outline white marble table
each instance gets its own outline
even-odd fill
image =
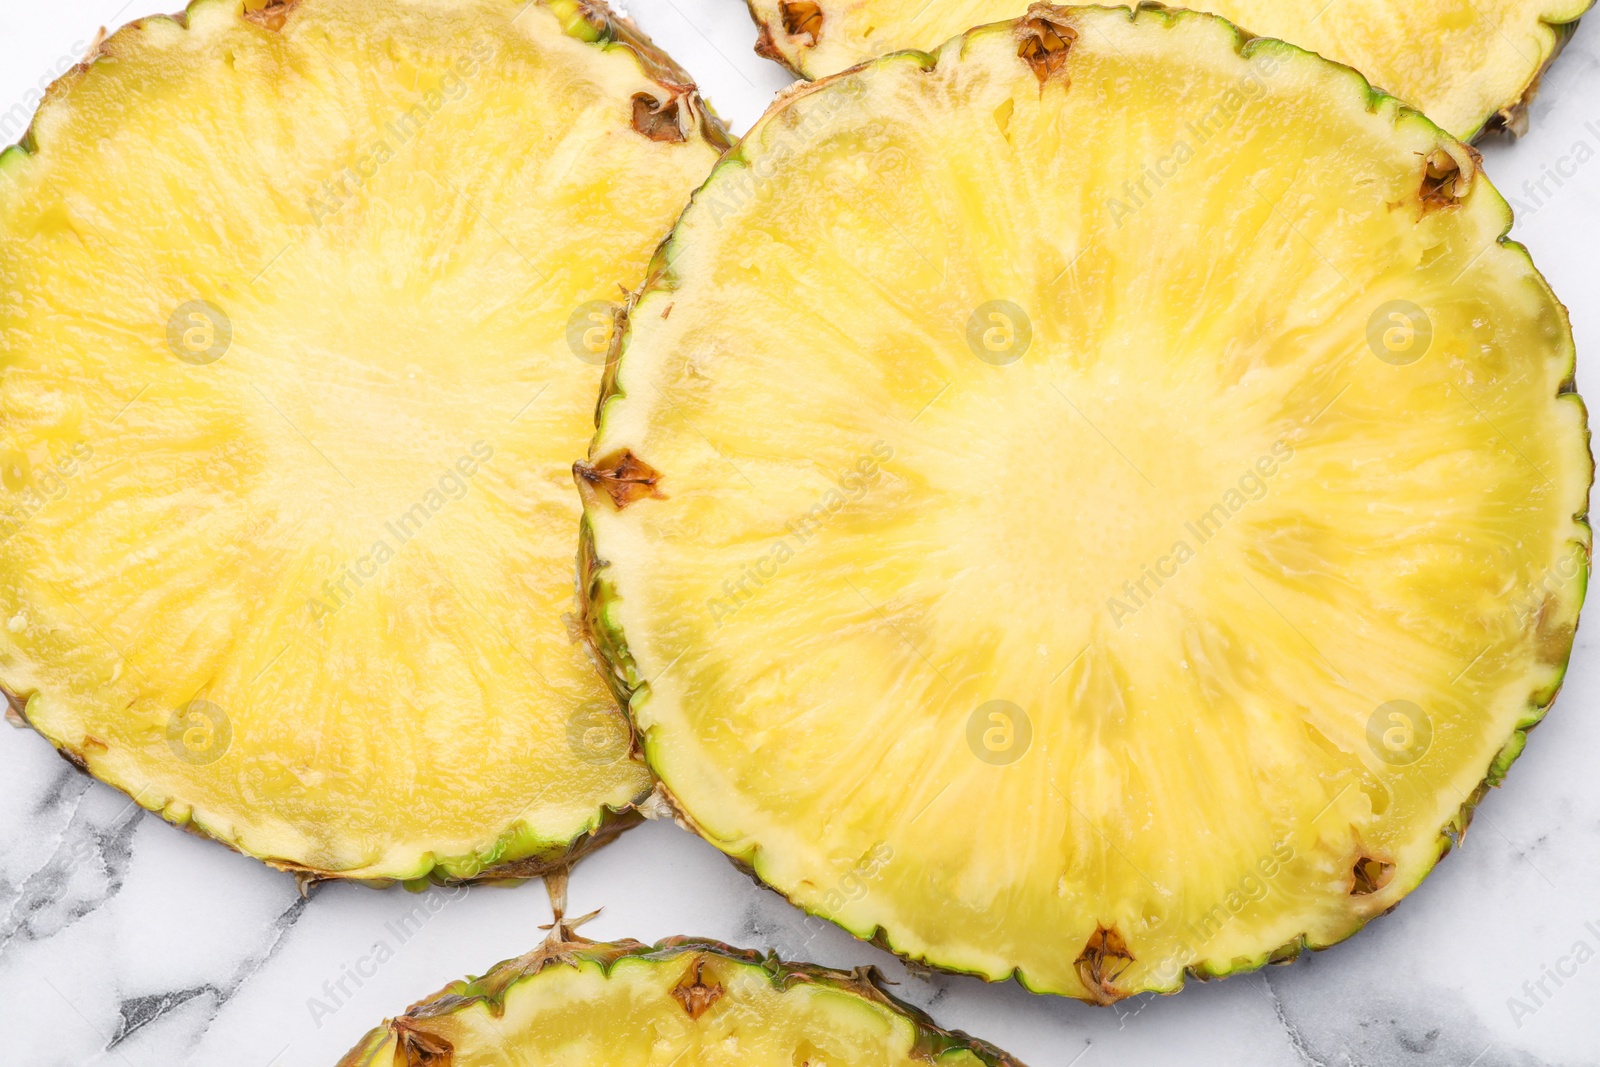
[[[709,846],[668,824],[647,824],[583,863],[571,880],[572,911],[605,910],[584,932],[596,938],[702,935],[833,965],[877,964],[944,1025],[972,1030],[1036,1067],[1131,1065],[1293,1067],[1412,1064],[1442,1067],[1578,1067],[1600,1064],[1600,768],[1600,662],[1594,621],[1581,630],[1565,693],[1502,788],[1485,800],[1465,844],[1394,912],[1343,944],[1288,967],[1100,1009],[962,978],[913,978],[893,958],[830,927],[817,931],[778,897],[753,885]],[[539,884],[408,893],[332,885],[301,900],[290,877],[176,830],[74,771],[36,735],[0,730],[0,1066],[331,1065],[369,1026],[450,980],[531,948],[550,912]],[[1580,355],[1579,389],[1600,384],[1600,13],[1584,25],[1544,86],[1527,139],[1484,149],[1491,178],[1521,205],[1516,235],[1571,307]],[[631,14],[697,76],[718,111],[743,132],[788,77],[750,51],[756,35],[739,0],[635,0]],[[77,58],[97,27],[145,14],[148,0],[0,0],[0,136],[13,141],[34,98],[28,90]],[[1557,964],[1571,972],[1580,941],[1585,961],[1529,1014],[1512,1005]]]

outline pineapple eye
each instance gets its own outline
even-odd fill
[[[1046,16],[1037,16],[1024,19],[1018,28],[1019,45],[1017,54],[1026,61],[1042,86],[1065,67],[1070,47],[1077,37],[1077,31],[1064,22]]]
[[[635,130],[652,140],[671,143],[685,140],[686,135],[683,129],[680,114],[680,101],[674,97],[663,102],[648,93],[638,93],[632,99],[632,120]]]
[[[812,46],[820,40],[824,17],[820,5],[812,0],[780,0],[779,6],[784,32],[790,36],[807,35]]]
[[[653,497],[664,498],[657,486],[662,479],[661,474],[628,450],[592,462],[581,461],[573,466],[580,486],[591,496],[594,489],[603,489],[613,505],[619,510],[639,500]]]
[[[269,31],[278,32],[284,28],[291,13],[300,0],[247,0],[242,14],[245,19]]]
[[[1350,892],[1351,896],[1365,896],[1373,894],[1386,886],[1392,877],[1394,870],[1394,864],[1364,856],[1357,860],[1352,869],[1352,886]]]

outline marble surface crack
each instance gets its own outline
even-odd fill
[[[52,935],[99,909],[121,891],[132,859],[132,839],[143,811],[132,803],[106,826],[95,826],[82,811],[83,801],[93,784],[71,770],[63,777],[81,781],[81,787],[74,792],[71,781],[56,783],[44,809],[59,808],[66,817],[48,860],[13,884],[4,917],[0,919],[0,959],[19,935],[31,941]],[[98,877],[98,884],[80,887],[79,874],[91,868]]]
[[[119,1018],[117,1028],[106,1046],[107,1052],[112,1051],[140,1030],[197,997],[204,995],[221,996],[216,986],[207,983],[182,990],[123,999],[118,1006]]]
[[[276,956],[283,946],[287,936],[302,916],[310,901],[297,893],[289,904],[272,922],[265,950],[241,962],[221,993],[217,1008],[218,1012],[238,993],[242,986]]]
[[[38,815],[46,814],[53,808],[64,805],[71,800],[71,813],[75,813],[84,796],[88,793],[94,783],[90,778],[70,765],[62,766],[58,774],[33,810],[33,814]]]
[[[1299,1061],[1305,1067],[1335,1067],[1316,1055],[1309,1042],[1294,1023],[1290,1021],[1281,1000],[1273,989],[1269,980],[1265,975],[1260,975],[1260,987],[1272,1006],[1278,1023],[1288,1037]]]
[[[232,976],[223,984],[206,983],[184,989],[124,998],[119,1005],[119,1021],[116,1031],[105,1047],[109,1053],[141,1029],[155,1022],[200,996],[208,996],[213,1000],[203,1023],[196,1032],[196,1039],[204,1035],[225,1006],[236,996],[245,983],[263,968],[282,948],[285,938],[304,912],[308,899],[297,895],[272,922],[264,949],[246,958],[236,967]]]

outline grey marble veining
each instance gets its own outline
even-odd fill
[[[837,966],[879,965],[903,997],[1041,1067],[1148,1065],[1167,1067],[1595,1067],[1600,1061],[1600,715],[1594,622],[1580,632],[1565,692],[1502,788],[1487,797],[1464,843],[1399,909],[1343,944],[1280,968],[1098,1009],[960,977],[911,975],[895,958],[803,916],[735,870],[710,848],[670,825],[647,824],[582,863],[571,879],[572,913],[605,909],[584,931],[599,938],[695,934]],[[69,767],[31,732],[1,730],[0,759],[0,1067],[225,1065],[280,1067],[331,1065],[369,1027],[453,979],[530,948],[551,916],[540,885],[404,892],[328,885],[304,900],[289,877],[172,828]],[[1570,306],[1580,354],[1579,389],[1597,389],[1600,353],[1600,15],[1584,25],[1547,81],[1524,141],[1485,147],[1489,175],[1519,209],[1517,236]],[[755,34],[738,0],[635,0],[632,14],[698,78],[715,106],[742,131],[788,78],[750,51]],[[31,86],[75,57],[97,26],[145,13],[112,0],[26,5],[6,0],[0,15],[0,109],[24,100]]]

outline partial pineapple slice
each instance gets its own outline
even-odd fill
[[[1544,72],[1594,0],[1202,0],[1185,6],[1224,16],[1254,34],[1283,39],[1359,69],[1373,82],[1422,110],[1445,130],[1469,141],[1491,126],[1524,130],[1527,108]],[[827,75],[889,50],[932,47],[972,26],[1021,15],[1027,4],[1021,0],[747,0],[761,33],[756,50],[810,79]]]
[[[1022,1067],[996,1048],[957,1032],[942,1031],[925,1014],[887,994],[870,968],[847,972],[800,964],[699,939],[673,938],[652,947],[633,941],[598,943],[568,936],[554,938],[527,956],[501,963],[483,977],[457,982],[372,1031],[341,1062],[340,1067],[390,1067],[397,1064],[489,1067],[556,1063],[566,1067],[822,1067]]]
[[[1462,832],[1485,783],[1497,782],[1560,687],[1588,571],[1590,458],[1567,318],[1522,248],[1503,239],[1510,213],[1464,146],[1343,67],[1200,13],[1036,6],[1025,19],[975,30],[931,54],[897,53],[785,98],[697,192],[630,313],[580,483],[586,493],[586,620],[670,798],[698,831],[803,908],[935,965],[1100,1002],[1251,967],[1345,938],[1412,890]]]
[[[627,728],[566,624],[580,505],[566,471],[585,440],[611,322],[609,302],[642,279],[650,253],[726,143],[683,74],[596,3],[567,0],[312,0],[245,11],[237,0],[200,0],[184,16],[135,22],[50,91],[28,140],[0,158],[0,258],[5,522],[0,544],[0,680],[17,710],[72,761],[167,818],[305,876],[384,880],[534,875],[625,826],[649,776],[629,755]]]

